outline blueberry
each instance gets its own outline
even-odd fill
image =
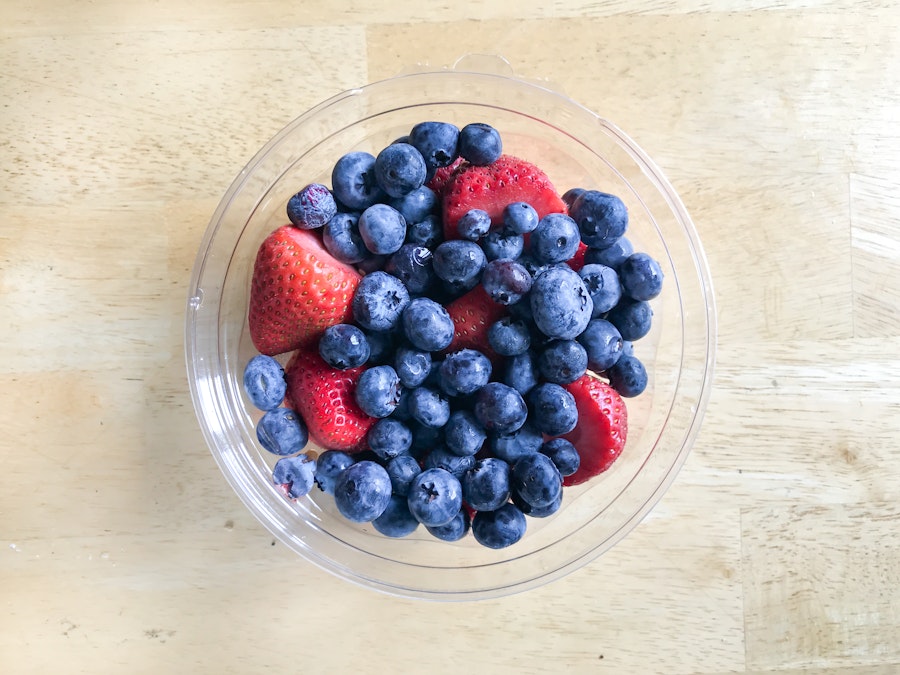
[[[550,267],[538,274],[534,281],[530,295],[530,300],[533,318],[537,326],[547,337],[559,339],[572,339],[579,335],[587,326],[593,310],[592,300],[579,275],[567,267]]]
[[[471,241],[459,240],[452,240],[441,243],[434,251],[434,270],[437,276],[455,289],[462,290],[468,290],[474,287],[478,282],[487,262],[483,251],[478,245]]]
[[[427,531],[437,538],[444,541],[453,542],[460,540],[467,534],[470,528],[470,519],[468,513],[465,509],[461,509],[447,524],[439,526],[426,527]]]
[[[412,434],[408,426],[395,419],[389,418],[382,418],[372,425],[367,434],[367,441],[370,449],[382,460],[389,460],[395,457],[409,452],[412,441]]]
[[[448,449],[458,455],[474,455],[481,449],[486,439],[486,433],[484,429],[475,417],[473,413],[465,410],[457,410],[452,412],[444,429],[444,441]]]
[[[521,256],[524,249],[524,239],[522,235],[510,233],[503,230],[498,229],[491,231],[481,239],[480,244],[485,254],[486,260],[506,259],[517,260]]]
[[[521,539],[525,532],[527,524],[523,512],[513,504],[508,503],[493,511],[478,511],[472,522],[472,532],[477,542],[486,547],[494,549],[501,549],[516,543]]]
[[[513,464],[510,474],[512,490],[526,503],[535,508],[547,507],[557,499],[563,487],[562,476],[553,461],[547,456],[541,453],[534,453],[521,458]]]
[[[470,163],[477,166],[485,166],[497,160],[502,155],[502,142],[499,132],[488,124],[480,123],[472,123],[463,127],[459,134],[458,145],[458,154]]]
[[[482,276],[482,286],[493,301],[503,305],[510,305],[518,302],[528,293],[532,285],[532,277],[524,266],[512,260],[506,259],[497,259],[486,264]]]
[[[334,494],[335,502],[339,512],[347,519],[354,522],[369,522],[381,515],[387,507],[392,493],[390,478],[385,468],[373,461],[364,460],[353,464],[342,471],[335,480]]]
[[[407,223],[415,223],[419,222],[435,211],[437,204],[437,197],[431,189],[423,185],[398,198],[389,200],[388,204],[397,210],[403,216]]]
[[[490,382],[477,392],[475,406],[473,411],[476,418],[487,431],[502,434],[510,433],[521,427],[528,414],[526,405],[520,393],[509,386],[496,382]]]
[[[507,205],[504,210],[502,215],[504,227],[507,232],[518,234],[524,234],[534,231],[539,222],[539,216],[536,210],[529,204],[525,202],[514,202]]]
[[[537,363],[540,374],[549,382],[562,385],[573,382],[584,374],[588,366],[588,356],[584,347],[574,340],[558,340],[550,343],[539,355]]]
[[[355,399],[361,410],[370,417],[381,418],[389,416],[398,405],[400,394],[402,388],[397,374],[391,366],[385,365],[369,368],[363,371],[359,377],[355,391]]]
[[[538,263],[555,263],[567,261],[573,257],[581,242],[578,226],[569,216],[559,213],[551,213],[540,220],[535,230],[531,233],[530,244],[531,254]]]
[[[410,142],[422,155],[429,175],[433,175],[435,169],[450,165],[458,156],[459,129],[453,124],[443,122],[427,121],[415,125],[409,134]]]
[[[475,462],[474,456],[468,455],[459,455],[451,452],[445,448],[438,446],[431,451],[427,456],[424,462],[424,469],[440,468],[446,470],[460,480],[466,472],[474,466]]]
[[[523,396],[532,390],[538,384],[538,371],[537,366],[533,357],[528,351],[524,353],[510,357],[506,361],[503,376],[503,383],[513,388]]]
[[[420,473],[421,469],[417,460],[412,455],[404,454],[395,457],[387,462],[386,468],[391,482],[393,493],[405,497],[408,495],[410,486],[415,477]]]
[[[645,368],[641,361],[633,356],[622,356],[606,373],[612,387],[624,397],[634,397],[640,395],[645,390],[648,383],[648,376]]]
[[[374,166],[374,175],[379,186],[389,197],[400,198],[425,184],[427,170],[425,161],[420,152],[412,144],[396,143],[386,147],[377,155]]]
[[[586,190],[582,188],[571,188],[565,192],[562,196],[562,201],[570,208],[579,196],[580,197]]]
[[[531,341],[529,328],[525,325],[524,321],[510,317],[505,317],[489,326],[487,337],[489,345],[500,356],[513,356],[527,351]]]
[[[341,262],[352,264],[358,263],[364,260],[369,256],[369,252],[364,243],[359,233],[358,222],[358,215],[349,213],[338,213],[325,224],[323,231],[323,243],[325,247],[333,257]]]
[[[365,152],[351,152],[341,157],[334,166],[332,173],[332,185],[335,196],[340,203],[352,210],[362,211],[382,199],[384,195],[375,178],[375,157]]]
[[[510,472],[509,465],[505,460],[494,458],[485,458],[477,461],[464,475],[461,481],[463,500],[476,511],[492,511],[499,508],[508,501],[510,494]]]
[[[248,361],[243,374],[243,385],[245,392],[253,405],[261,410],[267,411],[277,408],[283,401],[287,387],[282,366],[274,358],[264,355],[257,355]]]
[[[493,436],[490,440],[490,447],[495,456],[509,463],[513,463],[523,456],[538,452],[543,444],[543,435],[527,421],[521,428],[512,433]]]
[[[633,342],[625,340],[623,340],[622,356],[634,356],[634,351]]]
[[[408,503],[410,511],[425,527],[433,527],[447,524],[456,516],[462,505],[461,485],[458,479],[446,470],[439,468],[425,469],[412,482],[408,496]]]
[[[390,258],[385,267],[385,271],[401,280],[411,295],[421,295],[430,290],[437,280],[433,267],[433,258],[431,250],[426,247],[415,244],[404,244]]]
[[[346,452],[335,450],[327,450],[318,456],[316,462],[315,477],[315,481],[320,490],[328,494],[333,494],[336,478],[343,470],[355,463],[355,459]]]
[[[491,219],[486,211],[479,209],[472,209],[464,214],[457,222],[457,230],[461,238],[474,242],[479,240],[487,234],[491,228]]]
[[[632,341],[637,340],[645,336],[651,328],[653,312],[648,301],[635,301],[623,298],[616,307],[611,310],[607,316],[607,320],[615,326],[619,331],[623,340]]]
[[[626,232],[628,224],[628,212],[623,202],[616,196],[593,190],[586,190],[570,205],[569,214],[578,226],[582,240],[588,247],[605,248],[611,245]]]
[[[288,408],[276,408],[266,412],[259,421],[256,429],[257,437],[260,443],[268,452],[282,456],[294,454],[302,450],[308,442],[308,433],[306,425],[297,413]]]
[[[554,266],[550,264],[538,262],[531,252],[527,251],[519,257],[518,262],[523,265],[532,277],[535,278],[542,272]]]
[[[399,212],[387,204],[377,203],[365,209],[359,217],[358,224],[360,235],[367,249],[372,253],[385,255],[393,253],[401,247],[406,237],[407,223]]]
[[[318,349],[323,360],[334,368],[344,370],[360,366],[367,362],[370,355],[370,348],[366,337],[362,330],[353,325],[345,324],[336,324],[326,329],[319,340]]]
[[[373,254],[367,251],[367,257],[356,265],[358,272],[364,276],[383,269],[388,259],[388,255],[377,254]]]
[[[287,214],[290,221],[298,228],[307,230],[322,227],[337,213],[337,206],[334,198],[328,188],[323,185],[314,183],[306,186],[288,200],[287,207]]]
[[[437,245],[443,241],[443,226],[441,218],[436,215],[430,215],[417,222],[407,224],[406,242],[426,247],[433,250]]]
[[[452,319],[446,309],[428,298],[417,298],[412,300],[403,311],[402,316],[403,329],[407,338],[415,347],[427,351],[439,351],[449,346],[453,339],[455,331],[455,326]]]
[[[633,246],[627,237],[622,236],[616,240],[606,248],[598,249],[589,247],[585,253],[585,264],[600,264],[618,270],[622,262],[634,252]]]
[[[657,297],[661,291],[663,282],[663,274],[658,262],[646,253],[640,252],[628,256],[621,264],[618,271],[620,276],[623,293],[634,300],[646,301]]]
[[[598,371],[604,371],[614,365],[619,359],[622,353],[623,341],[619,330],[609,321],[602,319],[594,319],[588,325],[584,332],[579,336],[578,340],[586,350],[589,368]]]
[[[409,424],[413,435],[413,441],[409,453],[417,458],[425,457],[434,448],[443,443],[443,428],[427,426],[415,420],[411,420]]]
[[[393,356],[396,342],[398,338],[397,333],[393,330],[380,331],[376,330],[364,330],[370,349],[370,355],[367,363],[370,365],[389,365]]]
[[[441,387],[444,392],[451,396],[457,396],[471,394],[478,390],[488,383],[492,370],[492,365],[488,358],[478,350],[464,349],[448,355],[440,365]]]
[[[292,457],[284,457],[278,460],[273,469],[273,483],[280,485],[287,485],[288,495],[293,498],[299,498],[307,494],[313,487],[316,468],[316,463],[305,454],[300,454]]]
[[[522,499],[514,490],[512,493],[512,503],[520,509],[525,515],[535,518],[542,518],[547,517],[557,512],[561,506],[563,496],[565,491],[561,490],[558,496],[551,504],[541,507],[533,507]]]
[[[585,264],[578,273],[591,297],[593,305],[592,317],[597,318],[609,311],[619,302],[622,292],[618,274],[610,267],[598,264]]]
[[[567,440],[562,438],[552,438],[542,445],[540,452],[549,457],[563,477],[574,474],[578,469],[580,465],[580,456],[577,450],[573,444]]]
[[[377,271],[362,277],[352,298],[352,310],[355,321],[365,329],[377,331],[386,331],[396,326],[410,300],[409,292],[401,280],[383,271]]]
[[[396,352],[393,365],[403,386],[411,388],[418,387],[425,381],[431,370],[432,359],[430,352],[415,349],[407,347],[399,347]]]
[[[421,386],[410,391],[409,400],[409,411],[412,417],[421,424],[434,428],[443,427],[449,419],[450,411],[449,402],[437,390]]]
[[[578,422],[578,412],[573,395],[561,386],[553,383],[543,383],[536,386],[528,395],[531,409],[531,414],[529,418],[539,431],[550,436],[557,436],[565,434],[573,430]]]
[[[407,498],[397,495],[392,495],[383,513],[372,521],[374,529],[385,536],[396,538],[408,536],[418,528],[419,524],[418,520],[410,513]]]

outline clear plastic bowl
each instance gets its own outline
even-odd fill
[[[274,137],[239,174],[217,207],[201,243],[192,276],[185,324],[188,379],[199,422],[217,464],[247,507],[278,539],[307,560],[344,579],[394,595],[445,600],[480,599],[510,594],[556,580],[607,551],[641,521],[672,483],[697,434],[710,389],[715,349],[715,309],[710,277],[698,236],[679,198],[653,162],[617,127],[545,85],[515,78],[508,72],[483,72],[483,62],[477,71],[462,63],[450,69],[404,75],[339,94],[300,116]],[[255,353],[246,328],[249,281],[257,247],[272,230],[286,222],[285,202],[308,182],[330,183],[330,170],[337,157],[352,150],[377,151],[427,118],[457,123],[486,122],[501,130],[505,152],[537,163],[561,192],[571,187],[594,188],[619,195],[630,209],[629,239],[660,261],[666,279],[662,294],[652,302],[655,314],[652,332],[634,346],[648,370],[651,384],[642,396],[627,400],[630,433],[623,453],[611,469],[585,484],[566,489],[562,509],[547,519],[528,519],[528,530],[521,542],[500,551],[480,547],[471,536],[452,544],[435,539],[422,528],[403,540],[384,537],[367,524],[352,524],[337,514],[332,497],[317,490],[293,503],[272,484],[271,469],[276,459],[257,443],[254,428],[260,415],[243,395],[241,381],[244,366]]]

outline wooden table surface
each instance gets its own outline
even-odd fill
[[[5,0],[0,9],[0,307],[5,326],[0,351],[0,673],[456,673],[814,673],[847,675],[900,673],[900,7],[889,0],[525,0],[474,7],[466,3],[240,0]],[[295,116],[334,93],[423,64],[446,66],[465,53],[503,54],[523,77],[546,79],[625,129],[663,168],[692,214],[708,255],[719,308],[718,368],[703,430],[679,477],[652,515],[611,552],[561,581],[511,598],[449,605],[397,599],[354,587],[298,559],[258,524],[227,485],[204,444],[188,395],[183,353],[183,311],[194,254],[218,199],[254,151]]]

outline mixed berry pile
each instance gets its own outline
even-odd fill
[[[521,540],[529,517],[548,517],[560,509],[565,486],[580,484],[608,469],[622,451],[628,430],[624,398],[640,395],[647,385],[647,373],[631,344],[648,333],[653,313],[649,302],[661,292],[663,275],[655,259],[634,250],[627,237],[628,211],[619,197],[594,190],[573,189],[560,196],[546,175],[531,163],[504,154],[500,134],[488,124],[422,123],[375,155],[349,152],[334,164],[330,186],[307,184],[286,203],[289,223],[273,231],[260,246],[254,266],[249,307],[249,333],[260,354],[248,361],[243,380],[247,397],[264,412],[256,431],[262,447],[278,456],[272,477],[290,499],[301,498],[315,487],[333,496],[338,511],[351,522],[370,522],[378,532],[391,537],[407,536],[421,526],[440,540],[457,541],[470,531],[481,545],[500,549]],[[310,439],[323,449],[319,454],[303,452]],[[284,369],[274,357],[291,354]]]

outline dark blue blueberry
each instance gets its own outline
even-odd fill
[[[270,356],[258,355],[248,361],[243,374],[243,384],[244,390],[253,405],[261,410],[267,411],[277,408],[283,401],[287,387],[283,369],[279,362]]]
[[[396,351],[393,365],[404,387],[413,388],[422,385],[431,371],[432,360],[430,352],[400,346]]]
[[[409,424],[413,434],[413,441],[409,453],[417,458],[421,458],[425,456],[435,448],[440,446],[443,442],[443,428],[429,427],[415,420],[411,420]]]
[[[513,388],[523,396],[532,390],[538,384],[538,370],[534,359],[531,353],[527,352],[507,358],[504,369],[502,382],[507,385]]]
[[[622,262],[618,271],[623,293],[634,300],[647,301],[658,296],[661,291],[663,282],[663,273],[658,262],[647,254],[642,252],[638,252],[631,255]]]
[[[640,395],[645,390],[648,383],[648,376],[645,368],[641,361],[633,356],[622,356],[606,373],[612,387],[624,397],[634,397]]]
[[[565,490],[561,490],[556,499],[551,504],[539,508],[533,507],[522,499],[514,490],[512,493],[512,503],[520,509],[525,515],[535,518],[542,518],[547,517],[557,512],[561,506],[562,501]]]
[[[472,531],[477,542],[486,547],[494,549],[501,549],[513,545],[521,539],[525,532],[527,526],[526,519],[522,511],[513,504],[508,503],[493,511],[478,511],[473,518]]]
[[[518,260],[524,249],[524,239],[522,235],[514,234],[506,232],[500,229],[496,229],[489,232],[480,242],[482,248],[488,261],[499,259],[505,259]]]
[[[450,413],[449,402],[437,390],[421,386],[410,391],[408,407],[411,417],[423,425],[434,428],[441,428],[447,423]]]
[[[326,329],[320,338],[318,346],[319,353],[326,362],[334,368],[344,370],[360,366],[368,361],[370,354],[370,348],[365,334],[358,327],[348,324],[336,324]]]
[[[578,412],[574,397],[571,393],[561,386],[553,383],[542,383],[535,387],[528,395],[531,412],[529,419],[539,431],[550,436],[557,436],[565,434],[573,430],[578,422]]]
[[[573,206],[572,205],[586,190],[582,188],[571,188],[565,192],[562,196],[562,201],[569,207]]]
[[[572,383],[585,373],[588,365],[588,356],[584,347],[575,340],[560,340],[552,342],[544,348],[538,357],[538,368],[541,375],[549,382],[562,385]]]
[[[368,253],[367,257],[356,265],[357,271],[364,276],[383,269],[388,259],[388,255],[374,254]]]
[[[578,272],[593,302],[592,318],[597,318],[609,311],[620,301],[622,290],[618,275],[614,269],[600,264],[586,264]]]
[[[478,166],[485,166],[497,160],[502,155],[502,142],[499,132],[488,124],[480,123],[472,123],[463,127],[459,134],[458,147],[458,154],[471,164]]]
[[[440,384],[443,391],[450,396],[456,396],[472,394],[487,384],[490,379],[492,367],[490,360],[478,350],[464,349],[447,355],[440,367]]]
[[[409,133],[410,143],[422,154],[429,176],[433,174],[436,169],[451,164],[458,156],[459,129],[455,125],[444,122],[427,121],[416,124]]]
[[[524,234],[534,231],[540,220],[537,211],[529,204],[525,202],[514,202],[507,205],[502,214],[504,229],[508,232],[519,234]]]
[[[530,295],[531,308],[534,322],[543,334],[550,338],[563,339],[573,339],[583,332],[591,318],[593,307],[592,300],[579,275],[566,266],[549,268],[538,274],[534,281]]]
[[[440,351],[449,346],[453,339],[455,332],[455,326],[451,317],[444,307],[427,298],[417,298],[412,300],[403,311],[402,320],[404,332],[407,338],[415,347],[427,351]]]
[[[548,456],[538,452],[521,458],[513,464],[510,474],[512,490],[525,502],[534,508],[540,508],[548,506],[556,500],[563,488],[562,476],[554,463]]]
[[[431,289],[437,280],[433,267],[433,258],[431,250],[426,247],[415,244],[405,244],[391,256],[385,267],[385,271],[401,280],[411,295],[415,296],[422,295]]]
[[[409,453],[412,441],[412,434],[408,426],[398,420],[390,418],[384,418],[379,420],[368,430],[367,441],[370,449],[382,460],[389,460],[397,456]]]
[[[427,170],[424,158],[412,144],[396,143],[386,147],[377,155],[374,166],[375,178],[380,188],[391,198],[400,198],[412,191],[422,187],[425,182]]]
[[[524,266],[515,261],[507,259],[499,259],[488,262],[482,275],[482,285],[486,293],[498,304],[509,305],[519,302],[530,291],[532,284],[532,277]]]
[[[561,438],[555,438],[549,440],[541,447],[540,452],[548,456],[557,468],[561,476],[568,476],[574,474],[578,469],[580,465],[580,456],[578,451],[572,443],[565,439]]]
[[[390,417],[402,422],[411,422],[412,418],[409,412],[408,405],[410,388],[402,387],[400,396],[397,407],[394,410]]]
[[[507,502],[510,496],[510,472],[509,465],[505,460],[494,458],[485,458],[477,461],[472,468],[465,473],[461,481],[463,499],[469,506],[477,511],[492,511],[497,509]]]
[[[607,320],[615,326],[619,331],[623,340],[634,341],[643,337],[650,331],[653,313],[651,306],[647,301],[634,301],[624,298],[616,307],[611,310],[607,316]]]
[[[578,340],[586,351],[589,367],[596,371],[604,371],[613,366],[621,357],[623,342],[620,332],[612,323],[603,319],[594,319],[588,325],[584,332],[579,336]]]
[[[623,236],[619,238],[606,248],[598,249],[589,247],[585,253],[585,264],[600,264],[618,270],[622,262],[634,252],[633,246],[628,238]]]
[[[512,356],[524,353],[528,350],[531,340],[529,329],[522,320],[511,317],[505,317],[490,325],[487,336],[489,345],[500,356]]]
[[[332,185],[336,199],[343,205],[351,210],[362,211],[380,200],[384,197],[384,193],[377,184],[374,171],[375,157],[365,152],[351,152],[341,157],[334,166],[332,173]]]
[[[434,215],[430,215],[417,222],[407,224],[406,243],[415,244],[426,247],[433,250],[437,245],[443,241],[443,225],[440,216]]]
[[[461,238],[474,242],[479,240],[487,234],[491,228],[491,219],[486,211],[479,209],[472,209],[464,214],[457,222],[457,230]]]
[[[271,453],[284,456],[299,452],[305,447],[308,441],[308,430],[302,418],[295,412],[288,408],[276,408],[266,412],[258,422],[256,430],[258,440],[263,447]]]
[[[355,391],[355,399],[361,410],[370,417],[381,418],[389,416],[398,405],[402,387],[396,372],[391,366],[383,365],[366,369],[360,374]]]
[[[354,264],[363,261],[370,255],[359,233],[358,224],[358,215],[354,213],[338,213],[330,219],[323,229],[323,244],[335,259],[348,264]]]
[[[431,189],[424,185],[396,199],[392,199],[387,203],[402,214],[407,223],[418,223],[435,211],[437,204],[437,197]]]
[[[458,455],[474,455],[481,449],[486,438],[486,432],[472,412],[464,410],[455,410],[451,414],[447,423],[444,428],[444,441],[448,449]]]
[[[447,524],[456,516],[462,505],[461,485],[458,479],[446,470],[439,468],[425,470],[416,477],[411,484],[408,496],[408,503],[410,511],[425,527],[433,527]]]
[[[623,202],[616,196],[589,189],[582,194],[570,205],[569,214],[579,227],[581,239],[587,246],[601,249],[610,246],[625,233],[628,225],[628,212]]]
[[[527,407],[521,395],[514,388],[498,382],[490,382],[477,392],[474,410],[475,417],[488,432],[499,434],[508,434],[518,429],[523,425],[528,414]]]
[[[437,538],[444,541],[453,542],[460,540],[467,534],[470,528],[470,519],[468,513],[465,509],[461,509],[447,524],[440,526],[426,527],[427,531]]]
[[[369,522],[381,515],[387,507],[392,493],[391,481],[385,468],[373,461],[365,460],[352,464],[340,473],[335,480],[334,499],[339,512],[347,519],[354,522]]]
[[[462,290],[469,290],[478,284],[481,274],[487,262],[483,250],[474,242],[462,240],[452,240],[441,243],[434,251],[434,270],[437,276],[455,289]]]
[[[383,513],[371,522],[376,531],[388,537],[397,538],[408,536],[418,528],[419,524],[418,520],[410,513],[407,498],[394,494],[390,499]]]
[[[542,272],[554,266],[547,263],[539,263],[530,251],[527,251],[519,257],[518,262],[523,265],[532,277],[535,278]]]
[[[287,214],[290,221],[298,228],[307,230],[322,227],[337,213],[337,206],[334,198],[328,188],[323,185],[314,183],[306,186],[288,200],[287,207]]]
[[[521,428],[512,433],[494,436],[489,441],[492,453],[497,457],[509,463],[513,463],[523,456],[538,452],[543,444],[543,435],[527,421]]]
[[[366,208],[359,217],[358,224],[360,235],[367,249],[372,253],[386,255],[396,252],[403,244],[406,236],[407,224],[402,215],[392,207],[386,204],[379,203]]]
[[[398,337],[396,330],[379,331],[375,330],[366,330],[365,333],[370,349],[370,355],[367,363],[370,365],[390,365]]]
[[[384,271],[377,271],[363,277],[359,282],[352,301],[352,310],[355,321],[364,328],[375,331],[386,331],[396,326],[410,301],[409,293],[402,281]]]
[[[356,459],[346,452],[335,450],[327,450],[318,456],[316,462],[315,477],[315,481],[319,488],[321,490],[327,494],[333,494],[336,478],[343,470],[355,463]]]
[[[543,264],[551,264],[567,261],[574,256],[581,242],[578,228],[574,221],[565,214],[557,213],[551,213],[540,220],[535,230],[531,233],[530,242],[530,252],[537,262]]]
[[[286,485],[289,496],[293,498],[299,498],[307,494],[313,488],[316,469],[316,462],[304,453],[291,457],[284,457],[278,460],[273,469],[273,483],[280,485]]]
[[[441,468],[454,475],[457,479],[462,480],[463,474],[474,466],[475,462],[474,456],[468,455],[459,455],[451,452],[444,447],[438,446],[429,453],[425,459],[424,464],[425,469]]]
[[[406,497],[413,480],[420,473],[421,469],[418,462],[412,455],[404,454],[393,458],[387,462],[386,469],[390,478],[393,492],[394,494]]]

